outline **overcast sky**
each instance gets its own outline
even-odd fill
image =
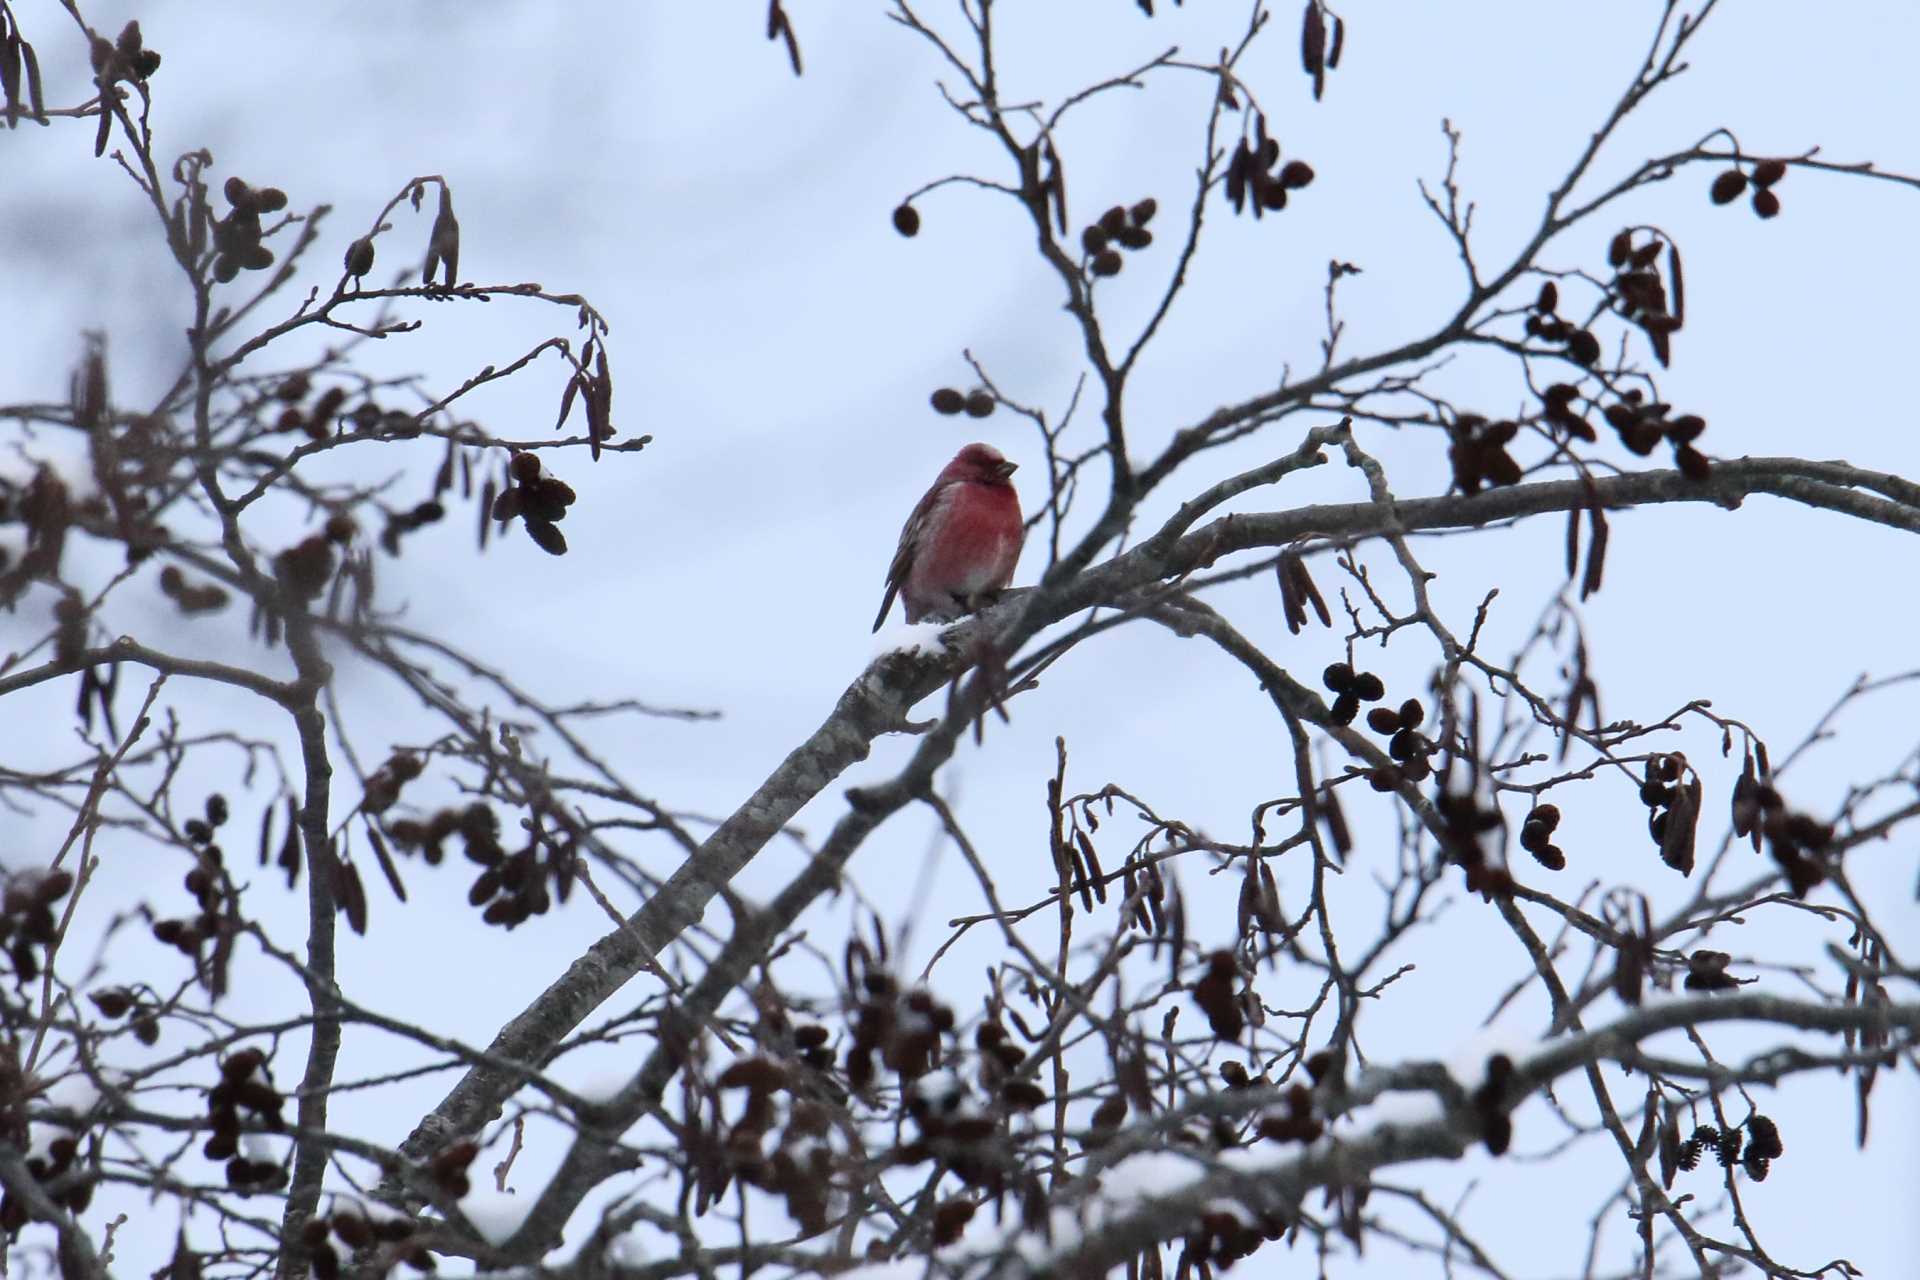
[[[921,235],[897,237],[887,215],[903,194],[954,171],[1006,178],[1001,158],[941,102],[937,58],[872,4],[790,3],[807,67],[799,81],[763,36],[761,5],[265,5],[202,3],[86,6],[103,31],[135,12],[165,61],[153,84],[161,152],[209,147],[216,173],[284,187],[296,208],[331,203],[311,280],[328,288],[343,247],[413,175],[445,175],[462,222],[462,276],[585,292],[611,320],[619,429],[656,438],[645,453],[551,463],[580,493],[560,562],[516,538],[476,563],[464,517],[418,535],[384,580],[421,623],[439,624],[555,702],[622,696],[725,712],[719,722],[609,721],[592,735],[639,789],[693,814],[726,814],[820,719],[874,651],[868,628],[901,519],[958,445],[986,438],[1015,459],[1031,506],[1041,457],[1031,423],[934,416],[929,391],[971,384],[964,349],[1015,399],[1061,413],[1082,370],[1077,335],[1012,203],[957,186],[920,200]],[[1319,174],[1283,215],[1254,223],[1216,206],[1190,291],[1137,380],[1128,413],[1141,457],[1205,413],[1318,362],[1326,263],[1336,257],[1365,269],[1341,286],[1347,355],[1426,333],[1457,304],[1460,266],[1414,186],[1445,169],[1444,117],[1464,134],[1459,176],[1486,260],[1509,254],[1639,61],[1657,4],[1352,5],[1347,52],[1318,105],[1299,71],[1291,5],[1245,68],[1285,149]],[[1916,475],[1920,453],[1902,381],[1911,363],[1915,191],[1795,172],[1773,223],[1709,204],[1697,169],[1622,207],[1620,218],[1659,224],[1686,250],[1688,321],[1661,387],[1677,406],[1706,416],[1712,456],[1795,453]],[[1853,677],[1916,665],[1905,614],[1914,544],[1893,532],[1758,498],[1738,513],[1671,507],[1616,518],[1606,589],[1581,609],[1609,715],[1652,721],[1701,696],[1784,747],[1798,741]],[[1118,782],[1197,826],[1239,839],[1253,805],[1293,787],[1284,730],[1242,671],[1196,645],[1136,626],[1083,649],[943,776],[1012,901],[1032,901],[1048,884],[1042,784],[1064,735],[1072,790]],[[138,404],[172,379],[187,313],[132,186],[72,123],[0,134],[0,284],[11,314],[0,402],[60,398],[84,328],[109,333],[118,402]],[[1920,39],[1920,9],[1886,1],[1816,24],[1805,7],[1725,6],[1693,48],[1691,71],[1632,121],[1596,167],[1601,180],[1727,124],[1752,154],[1801,152],[1920,173],[1920,144],[1898,102]],[[1745,1200],[1776,1258],[1806,1268],[1842,1254],[1876,1277],[1910,1274],[1920,1111],[1910,1079],[1881,1082],[1870,1150],[1853,1154],[1850,1083],[1806,1077],[1777,1103],[1789,1155]],[[376,921],[405,909],[421,933],[396,983],[396,931],[342,942],[341,977],[391,1013],[482,1043],[604,926],[583,902],[509,935],[476,932],[451,875],[402,910],[374,888]],[[1124,0],[1001,8],[1005,98],[1049,100],[1176,46],[1205,61],[1244,26],[1246,5],[1197,0],[1148,20]],[[1211,82],[1172,77],[1089,107],[1064,136],[1075,220],[1153,194],[1167,211],[1188,201]],[[1612,1163],[1564,1168],[1476,1157],[1423,1176],[1447,1204],[1480,1178],[1467,1218],[1523,1277],[1576,1269],[1593,1192],[1614,1182]],[[1440,1053],[1468,1037],[1526,960],[1507,934],[1449,926],[1365,1032],[1379,1058]],[[1560,521],[1434,546],[1437,602],[1461,625],[1492,583],[1503,587],[1487,648],[1508,653],[1560,585]],[[897,914],[920,909],[909,949],[915,971],[979,892],[918,811],[890,821],[853,865],[865,893]],[[368,358],[443,386],[522,352],[566,316],[501,304],[427,310],[428,329]],[[1820,813],[1915,749],[1913,696],[1850,716],[1794,777],[1793,802]],[[1644,839],[1637,802],[1597,791],[1567,873],[1678,894]],[[427,732],[387,681],[351,667],[340,675],[358,751],[371,758]],[[1288,640],[1264,578],[1214,600],[1309,682],[1339,647],[1325,632]],[[469,412],[508,435],[545,431],[561,385],[551,364],[473,398]],[[1855,854],[1856,884],[1888,900],[1883,926],[1920,925],[1909,839]],[[444,1089],[438,1082],[339,1100],[336,1126],[393,1142]],[[1441,440],[1363,431],[1403,497],[1443,493],[1449,481]],[[60,104],[82,96],[84,52],[49,5],[25,14]],[[1172,259],[1163,241],[1100,291],[1122,333],[1140,323]],[[1468,358],[1440,373],[1436,386],[1494,416],[1521,404],[1510,370]],[[173,863],[116,863],[88,913],[178,894]],[[124,594],[111,626],[161,646],[199,643],[153,590]],[[1203,462],[1144,516],[1297,441],[1293,426]],[[72,751],[64,688],[47,695],[49,747],[9,728],[0,763],[20,767]],[[1357,478],[1336,465],[1246,506],[1363,497]],[[1730,766],[1702,734],[1679,741],[1717,784],[1702,840],[1717,840]],[[1574,234],[1547,261],[1598,270],[1615,220]],[[800,864],[792,845],[773,844],[739,884],[769,894]],[[1417,692],[1433,657],[1409,644],[1377,659],[1391,686]],[[402,211],[381,248],[383,273],[425,240],[427,219]],[[1544,1154],[1559,1132],[1538,1101],[1520,1114],[1516,1152]],[[0,649],[20,648],[45,630],[45,599],[0,622]],[[1551,1207],[1567,1236],[1539,1236],[1521,1194],[1586,1196]],[[959,949],[946,970],[962,1004],[988,951]],[[375,1070],[390,1046],[349,1035],[346,1075]],[[886,775],[912,743],[886,741],[845,782]],[[212,703],[177,681],[166,700],[203,729]],[[1359,929],[1378,916],[1364,873],[1343,887]],[[529,1150],[516,1177],[526,1201],[558,1145]],[[817,836],[844,807],[836,787],[799,818]],[[1285,1006],[1310,978],[1271,974],[1261,993]],[[1799,954],[1819,954],[1811,916],[1781,934]],[[289,942],[303,908],[268,882],[249,901],[283,900]],[[1762,955],[1761,921],[1717,944]],[[844,899],[810,920],[829,937],[851,911]],[[664,874],[668,849],[633,847]],[[204,643],[241,648],[213,623]]]

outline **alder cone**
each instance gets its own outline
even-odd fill
[[[1738,198],[1747,189],[1748,179],[1739,169],[1729,169],[1718,175],[1714,180],[1710,188],[1710,200],[1717,205],[1725,205]]]
[[[537,546],[551,555],[558,556],[566,554],[568,547],[564,536],[555,525],[549,522],[529,519],[524,522],[527,532]]]

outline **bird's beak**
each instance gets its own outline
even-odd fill
[[[1003,460],[994,467],[996,478],[1004,480],[1010,477],[1018,468],[1018,464],[1011,461]]]

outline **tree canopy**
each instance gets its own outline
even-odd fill
[[[1903,358],[1920,156],[1850,85],[1920,32],[1895,8],[1820,34],[1703,0],[1573,12],[930,0],[733,12],[154,10],[0,0],[7,274],[19,356],[0,383],[0,803],[0,1220],[9,1259],[72,1277],[377,1275],[396,1267],[569,1277],[1322,1274],[1893,1275],[1917,1242],[1899,1209],[1916,1120],[1916,693],[1901,579],[1920,521],[1913,443],[1885,387]],[[975,439],[1015,460],[1027,542],[1013,585],[961,621],[865,629],[907,512],[946,459]]]

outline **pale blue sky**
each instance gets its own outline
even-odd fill
[[[619,427],[656,437],[644,455],[552,463],[580,492],[561,562],[516,539],[474,564],[466,517],[419,535],[385,578],[423,622],[438,622],[557,702],[610,695],[724,710],[719,723],[605,722],[591,734],[640,788],[688,812],[726,813],[820,719],[871,652],[867,629],[900,521],[941,462],[975,436],[1037,464],[1033,429],[1005,412],[981,423],[932,415],[927,392],[969,382],[968,348],[1010,396],[1060,412],[1080,371],[1077,338],[1011,204],[959,186],[923,199],[920,236],[896,237],[887,215],[904,191],[969,167],[1003,178],[1002,159],[944,106],[931,80],[951,73],[874,5],[791,3],[808,71],[796,82],[753,5],[140,4],[148,44],[163,53],[154,120],[165,153],[206,145],[226,172],[333,205],[311,279],[328,288],[341,249],[410,176],[445,174],[463,224],[462,275],[586,292],[611,319]],[[1460,176],[1487,259],[1510,252],[1641,56],[1657,5],[1356,6],[1343,65],[1316,106],[1298,66],[1290,5],[1247,67],[1278,138],[1320,175],[1281,217],[1255,224],[1215,206],[1190,291],[1137,380],[1129,413],[1141,455],[1207,412],[1317,362],[1327,259],[1365,268],[1341,287],[1349,355],[1418,335],[1452,310],[1459,265],[1413,185],[1444,170],[1443,116],[1465,134]],[[1714,455],[1798,453],[1914,475],[1920,455],[1901,382],[1911,361],[1915,191],[1795,172],[1772,224],[1706,202],[1707,172],[1689,171],[1622,212],[1668,229],[1687,251],[1688,321],[1662,389],[1711,423],[1701,446]],[[1859,671],[1887,674],[1915,664],[1899,605],[1914,545],[1897,534],[1759,498],[1737,514],[1670,508],[1617,517],[1606,589],[1582,610],[1610,715],[1653,721],[1697,696],[1789,746]],[[1030,901],[1051,878],[1040,823],[1056,734],[1072,751],[1070,787],[1116,781],[1231,839],[1256,802],[1291,787],[1285,735],[1242,671],[1195,645],[1135,627],[1060,665],[945,776],[1010,900]],[[155,230],[129,184],[72,124],[0,135],[0,270],[15,314],[0,401],[59,398],[83,327],[108,329],[123,403],[164,384],[184,321],[182,288],[156,269]],[[1600,160],[1601,178],[1729,124],[1755,154],[1803,150],[1920,173],[1910,113],[1892,109],[1920,43],[1920,10],[1879,2],[1811,30],[1803,10],[1725,5],[1692,52],[1693,71],[1658,96]],[[1920,1242],[1908,1214],[1920,1117],[1910,1080],[1882,1079],[1870,1151],[1852,1154],[1850,1085],[1810,1077],[1778,1101],[1789,1154],[1746,1202],[1777,1258],[1808,1268],[1841,1253],[1875,1277],[1902,1276]],[[341,973],[391,1012],[482,1042],[604,925],[586,902],[506,936],[469,927],[462,879],[417,875],[407,918],[433,940],[397,961],[395,934],[343,941]],[[1006,97],[1048,99],[1177,44],[1199,59],[1235,37],[1246,6],[1195,1],[1148,21],[1124,0],[1002,7]],[[1092,106],[1064,136],[1075,218],[1154,194],[1168,220],[1188,201],[1209,81],[1175,76]],[[1576,1269],[1594,1188],[1612,1185],[1613,1162],[1562,1167],[1478,1158],[1420,1175],[1445,1204],[1479,1178],[1466,1218],[1520,1277]],[[1367,1036],[1382,1057],[1440,1052],[1469,1036],[1525,957],[1462,901]],[[1503,586],[1488,648],[1507,653],[1558,586],[1560,521],[1432,548],[1438,602],[1463,626],[1491,581]],[[373,366],[452,384],[483,363],[505,363],[549,331],[546,313],[498,304],[427,311],[428,331],[372,354]],[[1819,812],[1914,748],[1911,700],[1856,716],[1794,783],[1794,801]],[[1600,831],[1617,805],[1618,848],[1590,835],[1570,844],[1568,872],[1672,892],[1626,791],[1591,799]],[[903,911],[930,841],[927,816],[911,812],[885,826],[853,866],[866,894]],[[1214,601],[1306,677],[1339,654],[1324,632],[1289,641],[1264,578]],[[385,680],[348,670],[341,685],[364,756],[423,732]],[[545,431],[560,389],[553,366],[473,398],[469,411],[505,432]],[[1403,496],[1441,493],[1449,479],[1437,437],[1364,432]],[[235,626],[185,632],[156,593],[126,593],[111,625],[157,644],[245,645]],[[338,1126],[395,1141],[439,1087],[340,1098]],[[913,948],[922,961],[979,894],[956,857],[940,860]],[[1910,841],[1857,853],[1858,882],[1890,896],[1884,924],[1916,917]],[[1463,358],[1435,384],[1490,415],[1513,411],[1521,393],[1505,366]],[[1171,256],[1163,241],[1100,292],[1122,332],[1138,323]],[[1193,480],[1146,506],[1142,528],[1199,485],[1293,446],[1293,427],[1196,464]],[[79,48],[53,11],[32,13],[53,99],[71,101]],[[1743,953],[1819,954],[1811,924],[1756,922],[1715,942]],[[90,913],[178,891],[135,863],[88,903]],[[1331,466],[1260,502],[1356,498],[1358,480]],[[1575,233],[1547,262],[1597,267],[1616,220]],[[774,844],[739,884],[769,894],[799,863],[791,845]],[[1432,656],[1407,643],[1376,666],[1412,693]],[[1516,1150],[1542,1152],[1557,1132],[1538,1102],[1521,1113]],[[1341,888],[1360,937],[1379,915],[1365,870]],[[384,273],[428,225],[402,210],[380,248]],[[960,948],[944,970],[962,1004],[985,952]],[[846,781],[884,776],[912,744],[887,740]],[[1733,775],[1701,734],[1681,742],[1723,788]],[[40,633],[33,609],[0,620],[0,649]],[[349,1035],[350,1072],[380,1064],[387,1045]],[[837,787],[799,819],[816,836],[841,810]],[[253,900],[283,902],[289,941],[304,908],[266,883]],[[70,751],[62,689],[48,697],[50,732]],[[167,698],[201,727],[201,692],[174,685]],[[523,1192],[559,1152],[549,1145],[522,1158]],[[117,30],[126,5],[92,5],[97,26]],[[1343,1274],[1398,1273],[1385,1251]],[[843,901],[812,920],[829,935],[847,918]],[[1588,1197],[1515,1211],[1544,1192]],[[398,908],[371,884],[377,921]],[[1285,974],[1262,993],[1291,1004]],[[634,846],[665,872],[667,849]]]

